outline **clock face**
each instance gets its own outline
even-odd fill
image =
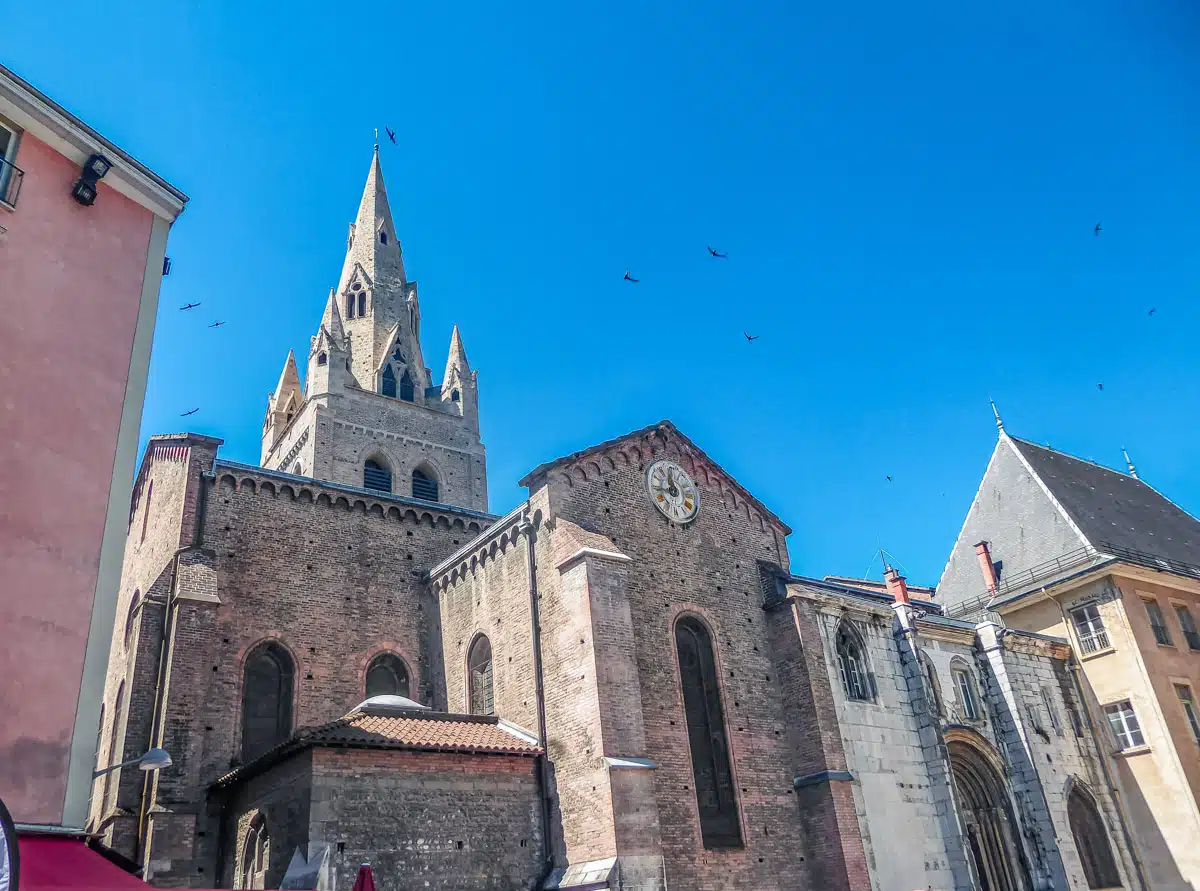
[[[646,485],[649,496],[657,508],[669,519],[675,522],[684,523],[691,521],[698,513],[700,497],[699,491],[695,483],[683,468],[671,461],[661,460],[651,464],[646,474]]]

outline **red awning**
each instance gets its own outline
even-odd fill
[[[106,891],[147,891],[150,887],[140,879],[117,866],[89,847],[79,838],[18,834],[18,844],[21,858],[20,891],[38,891],[42,889],[94,889]]]

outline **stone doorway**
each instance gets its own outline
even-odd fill
[[[970,743],[956,739],[947,743],[960,817],[963,825],[978,891],[1029,891],[1031,886],[1002,776],[987,753]]]

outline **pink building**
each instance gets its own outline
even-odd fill
[[[122,561],[134,464],[168,232],[188,198],[9,70],[0,65],[0,307],[0,334],[5,345],[0,357],[0,663],[0,796],[17,823],[81,828],[86,821],[102,696]]]

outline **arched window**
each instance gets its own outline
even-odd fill
[[[929,697],[928,705],[930,713],[938,717],[944,716],[944,709],[940,685],[936,669],[928,655],[923,651],[918,651],[918,658],[923,674]]]
[[[387,492],[392,492],[392,474],[387,465],[379,459],[371,458],[364,463],[364,488]]]
[[[365,290],[358,292],[358,314],[360,317],[365,315],[366,311],[366,291]]]
[[[836,638],[836,653],[839,671],[846,696],[852,700],[868,701],[873,698],[872,683],[868,672],[862,640],[848,621],[842,621],[839,626]]]
[[[318,366],[327,366],[327,355],[324,351],[318,354],[317,361]]]
[[[365,698],[381,695],[396,695],[409,698],[410,688],[408,671],[404,663],[398,656],[384,652],[373,659],[367,669],[365,683]]]
[[[143,524],[141,532],[141,540],[144,541],[147,532],[149,516],[153,491],[153,480],[150,480],[148,483],[143,516]]]
[[[355,295],[351,293],[346,296],[346,319],[353,319],[356,302]]]
[[[982,711],[979,701],[974,675],[964,661],[957,659],[951,665],[951,674],[961,713],[961,717],[965,720],[974,722],[982,720]]]
[[[453,389],[451,395],[452,401],[456,403],[460,401],[460,391],[457,389]]]
[[[384,245],[388,244],[388,236],[386,230],[380,230],[380,242]]]
[[[1103,820],[1092,796],[1076,784],[1068,795],[1068,820],[1087,883],[1088,888],[1093,889],[1121,887],[1121,882]]]
[[[124,722],[125,708],[125,681],[120,682],[113,712],[113,723],[111,728],[107,762],[105,766],[110,766],[119,763],[122,749],[122,727]],[[120,774],[119,770],[105,774],[103,791],[101,816],[111,812],[115,806],[116,802],[118,783],[114,782],[114,776]]]
[[[381,394],[386,396],[395,397],[397,394],[397,384],[394,372],[390,364],[385,366],[382,376],[381,383]]]
[[[279,644],[268,642],[257,647],[247,658],[245,663],[242,696],[242,760],[247,763],[287,739],[291,733],[294,668],[290,655]]]
[[[492,652],[490,642],[486,636],[480,634],[472,644],[468,656],[468,692],[470,712],[476,715],[491,715],[495,714],[493,687],[493,675]]]
[[[399,392],[399,398],[410,402],[414,401],[414,383],[407,369],[406,368],[400,381]]]
[[[437,478],[430,472],[417,468],[412,471],[411,481],[412,485],[412,494],[414,498],[435,502],[439,501],[439,488]]]
[[[705,848],[733,847],[742,845],[739,819],[711,634],[702,623],[692,617],[683,617],[676,625],[675,634],[685,714],[702,838]]]
[[[140,591],[134,591],[127,614],[124,630],[124,647],[128,649],[135,621],[141,598]]]
[[[270,840],[261,811],[254,818],[249,825],[243,847],[241,862],[239,866],[236,887],[240,889],[265,889],[270,857]]]

